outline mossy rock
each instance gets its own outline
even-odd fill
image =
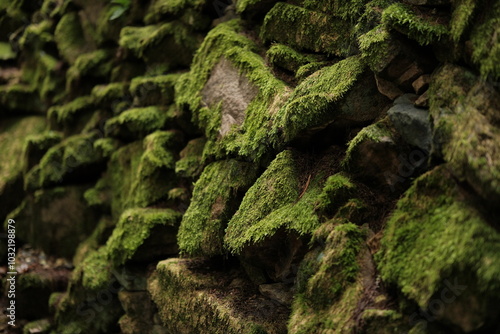
[[[102,107],[112,107],[123,101],[129,100],[129,83],[123,82],[116,82],[114,83],[106,84],[94,86],[92,90],[91,95],[93,97],[96,104]]]
[[[39,163],[45,154],[49,149],[62,141],[62,135],[58,132],[52,131],[48,131],[40,134],[31,134],[25,138],[22,155],[24,160],[23,165],[23,172],[26,173],[32,168]]]
[[[9,214],[9,218],[16,220],[17,230],[17,237],[33,246],[41,249],[50,254],[71,258],[74,254],[78,244],[86,238],[94,229],[96,221],[95,213],[87,208],[82,194],[89,188],[85,186],[69,186],[37,191],[32,195],[28,195],[19,207]]]
[[[38,320],[30,322],[24,326],[23,330],[23,334],[39,333],[42,334],[49,334],[52,327],[52,325],[49,319],[40,319],[42,320]]]
[[[126,27],[121,30],[119,44],[123,48],[129,51],[133,56],[143,59],[149,64],[163,64],[170,68],[173,68],[180,65],[185,66],[190,66],[193,52],[198,48],[200,41],[198,36],[192,32],[189,27],[179,22],[174,21],[166,23],[141,27]],[[176,52],[171,52],[171,50],[176,50]]]
[[[0,106],[2,107],[2,111],[0,114],[13,114],[15,115],[21,113],[42,113],[46,111],[46,107],[40,100],[38,93],[34,87],[23,84],[14,84],[12,85],[0,86]]]
[[[206,138],[198,138],[192,140],[187,143],[186,147],[181,150],[179,154],[180,158],[176,163],[175,170],[176,174],[182,177],[186,177],[195,178],[199,177],[203,169],[202,156],[206,142]]]
[[[92,45],[86,41],[82,27],[80,17],[77,12],[69,12],[63,16],[58,23],[54,32],[54,36],[59,52],[68,63],[73,64],[80,55],[93,50]]]
[[[109,79],[112,68],[112,58],[114,54],[113,49],[100,49],[95,51],[79,55],[73,64],[66,73],[66,92],[69,94],[79,91],[84,91],[89,89],[84,86],[86,80]]]
[[[340,126],[351,125],[372,120],[378,117],[389,100],[378,92],[373,76],[365,71],[365,67],[359,56],[353,56],[328,67],[323,68],[310,76],[300,83],[281,109],[279,109],[274,118],[273,132],[285,142],[289,142],[305,132],[317,128],[322,128],[325,124],[336,123]]]
[[[154,106],[139,108],[135,108],[125,111],[119,115],[108,120],[105,125],[105,131],[107,136],[127,140],[140,139],[153,132],[164,128],[168,117],[167,112],[162,107]]]
[[[250,186],[257,176],[257,168],[254,164],[232,160],[213,162],[206,167],[195,185],[190,205],[183,217],[179,231],[179,246],[182,252],[192,255],[200,255],[211,256],[224,254],[223,243],[224,231],[228,221],[236,209],[242,195]]]
[[[150,77],[137,77],[132,80],[130,84],[130,92],[134,99],[134,105],[137,106],[143,107],[155,105],[170,105],[174,100],[174,87],[179,77],[179,74],[168,74],[166,75],[162,75]]]
[[[382,16],[382,23],[406,35],[410,38],[415,40],[421,45],[426,45],[438,42],[442,39],[448,38],[449,32],[446,20],[438,17],[431,19],[420,13],[417,9],[409,5],[401,3],[395,3],[384,9]]]
[[[493,205],[500,200],[500,162],[498,149],[500,145],[500,131],[496,125],[500,119],[496,111],[500,103],[500,93],[491,85],[482,81],[471,72],[461,67],[450,65],[445,65],[434,74],[430,88],[431,107],[430,109],[433,123],[435,153],[441,155],[447,162],[453,174],[461,180],[465,181],[484,199]]]
[[[94,99],[90,96],[81,96],[65,104],[53,106],[48,110],[48,118],[51,130],[56,130],[63,131],[67,134],[76,134],[80,132],[96,110]]]
[[[258,48],[252,41],[240,33],[242,29],[241,20],[234,20],[220,24],[209,32],[202,45],[195,56],[190,72],[181,77],[176,86],[176,104],[184,108],[189,108],[193,113],[193,122],[203,129],[208,140],[205,150],[205,155],[225,156],[225,152],[230,152],[257,160],[269,149],[269,137],[270,119],[272,115],[283,103],[287,96],[289,90],[283,82],[274,77],[262,58],[256,53]],[[218,104],[216,98],[210,99],[209,96],[224,96],[224,85],[230,86],[243,97],[234,108],[227,99]],[[210,80],[220,85],[207,85]],[[230,108],[224,109],[229,104]],[[255,93],[253,98],[251,92]]]
[[[157,0],[151,1],[151,3],[144,17],[145,24],[155,24],[162,21],[176,19],[183,23],[192,27],[196,30],[207,30],[209,27],[211,22],[210,17],[206,14],[207,0],[183,0],[179,1]]]
[[[371,70],[377,73],[381,73],[396,57],[400,52],[401,47],[397,40],[387,29],[384,25],[377,25],[375,28],[359,36],[358,39],[359,48],[361,52],[363,61],[367,63]]]
[[[148,280],[148,290],[159,311],[160,318],[167,332],[206,333],[234,334],[239,333],[265,333],[276,334],[286,332],[286,322],[288,311],[285,306],[277,305],[259,294],[245,291],[247,284],[241,289],[234,289],[229,294],[223,284],[228,278],[228,273],[218,272],[218,276],[208,273],[203,273],[195,261],[184,259],[172,258],[158,263],[156,271]],[[243,277],[239,276],[235,279],[245,282]]]
[[[498,316],[498,311],[492,306],[499,302],[500,234],[492,226],[473,201],[454,180],[444,166],[440,166],[418,178],[398,203],[387,224],[376,259],[381,275],[385,282],[394,286],[406,297],[416,302],[422,310],[429,310],[437,321],[454,325],[466,332],[478,329],[493,323]]]
[[[74,256],[72,262],[76,267],[82,262],[91,251],[97,250],[100,246],[104,245],[115,228],[116,224],[109,216],[102,216],[99,220],[96,226],[93,230],[91,235],[85,240],[79,244]],[[85,200],[89,203],[87,194],[90,190],[87,190],[84,194]]]
[[[5,42],[0,42],[0,60],[2,61],[15,59],[17,55],[13,50],[10,44]]]
[[[327,15],[321,12],[309,10],[301,7],[281,2],[278,2],[266,15],[262,29],[261,36],[265,42],[269,42],[274,41],[285,44],[297,49],[340,56],[347,56],[352,54],[355,50],[350,37],[352,27],[350,23],[338,18]]]
[[[365,11],[365,6],[370,0],[351,0],[347,1],[339,0],[316,1],[312,0],[302,0],[302,6],[308,9],[317,10],[325,13],[329,15],[339,17],[346,20],[354,21]]]
[[[31,190],[79,180],[90,180],[100,174],[104,166],[105,161],[101,152],[95,149],[93,143],[97,139],[97,135],[92,133],[73,136],[50,148],[45,154],[38,165],[32,168],[25,176],[25,188]]]
[[[36,23],[31,24],[24,30],[22,35],[19,40],[19,46],[23,49],[35,49],[33,50],[41,49],[48,43],[54,42],[53,29],[53,21],[49,20],[43,20],[42,22]]]
[[[281,68],[291,72],[296,73],[299,68],[311,62],[315,62],[317,57],[312,56],[303,54],[299,52],[288,46],[281,44],[273,44],[269,49],[266,54],[269,61],[273,66]]]

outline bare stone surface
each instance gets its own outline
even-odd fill
[[[394,100],[400,96],[404,94],[403,93],[395,84],[380,77],[376,75],[375,74],[375,78],[378,90],[381,94],[392,100]]]
[[[258,89],[252,84],[249,81],[244,75],[240,74],[238,70],[231,62],[224,58],[213,68],[210,78],[202,91],[203,103],[210,107],[216,107],[218,103],[221,103],[221,126],[219,132],[221,136],[225,136],[231,129],[235,125],[241,125],[245,118],[245,112],[248,106],[258,93]]]

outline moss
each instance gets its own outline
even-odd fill
[[[460,40],[463,34],[468,27],[475,12],[477,7],[477,0],[458,0],[453,2],[453,9],[450,21],[450,33],[454,41],[457,42]]]
[[[200,14],[207,1],[205,0],[177,0],[173,1],[169,0],[153,0],[151,3],[145,15],[144,20],[147,24],[157,23],[165,19],[165,18],[180,17],[182,21],[189,24],[190,23],[197,28],[202,28],[207,26],[207,23],[202,21],[207,21],[207,18]],[[187,18],[185,14],[191,15],[192,19]]]
[[[328,66],[329,63],[325,61],[326,62],[313,62],[299,67],[296,72],[295,77],[300,81],[304,80],[306,78],[322,68]]]
[[[94,147],[95,149],[100,151],[103,157],[108,158],[121,146],[121,142],[115,139],[111,138],[99,138],[101,139],[97,139],[94,143]]]
[[[347,20],[355,21],[363,12],[366,3],[370,1],[366,0],[352,0],[348,1],[336,0],[332,0],[324,1],[320,2],[312,0],[304,0],[302,5],[306,8],[315,10],[319,10],[326,13],[330,15],[337,16]]]
[[[396,285],[405,296],[417,302],[421,308],[426,309],[434,295],[442,291],[448,278],[456,278],[454,284],[467,284],[467,294],[474,296],[474,300],[485,302],[492,296],[496,296],[500,288],[499,274],[500,252],[500,235],[482,216],[473,206],[462,197],[460,189],[442,166],[437,168],[419,177],[398,203],[388,222],[381,243],[380,251],[375,255],[382,278],[388,283]],[[469,301],[457,299],[455,303],[465,302],[469,306]]]
[[[159,63],[168,64],[172,66],[182,65],[189,66],[192,55],[199,45],[199,41],[196,35],[193,34],[188,27],[181,23],[177,22],[170,22],[162,24],[152,25],[141,27],[126,27],[122,29],[120,34],[119,45],[128,50],[136,57],[144,59],[148,64]],[[174,53],[170,50],[177,50]]]
[[[274,66],[280,67],[294,73],[302,66],[315,61],[316,59],[315,57],[302,54],[287,46],[282,44],[275,44],[267,51],[266,55],[270,63]]]
[[[101,208],[105,210],[110,207],[111,203],[111,196],[109,193],[109,183],[108,185],[109,180],[105,177],[99,179],[94,187],[86,191],[84,195],[85,200],[88,206],[96,208]]]
[[[107,84],[94,86],[92,90],[91,95],[95,100],[96,104],[105,105],[109,105],[126,98],[129,88],[129,84],[124,82],[118,82],[114,83]]]
[[[81,124],[76,124],[82,122],[82,119],[90,114],[94,111],[95,106],[94,99],[90,96],[83,96],[75,99],[70,102],[63,105],[58,105],[51,107],[48,111],[48,117],[52,129],[68,129]]]
[[[392,133],[385,121],[379,121],[364,128],[350,141],[349,141],[345,156],[341,163],[343,169],[352,169],[352,161],[354,156],[359,154],[359,146],[364,142],[369,141],[380,142],[387,141],[391,141],[393,137]]]
[[[59,52],[69,64],[73,64],[80,55],[90,51],[88,46],[86,43],[78,14],[75,12],[71,12],[64,15],[60,20],[55,29],[54,36]]]
[[[19,40],[19,46],[23,49],[31,49],[33,50],[40,49],[46,45],[44,44],[50,43],[54,41],[54,37],[52,34],[53,26],[53,22],[49,20],[43,20],[42,22],[30,24],[24,31],[22,35]]]
[[[249,163],[240,162],[233,160],[213,162],[206,167],[194,187],[192,200],[182,220],[178,236],[178,241],[181,251],[191,255],[198,255],[202,254],[208,256],[223,254],[223,242],[224,230],[238,203],[238,194],[244,192],[256,178],[256,167]]]
[[[130,86],[130,92],[134,98],[134,104],[137,106],[164,105],[168,105],[172,103],[174,99],[174,87],[179,77],[179,74],[168,74],[166,75],[160,75],[152,77],[137,77],[132,80]]]
[[[356,188],[349,178],[342,174],[338,173],[329,177],[326,181],[321,193],[318,198],[318,203],[317,208],[320,209],[334,212],[343,204],[348,200],[349,196],[351,196]]]
[[[449,36],[448,27],[444,24],[433,22],[417,14],[413,8],[402,3],[396,3],[384,9],[382,17],[382,23],[399,31],[405,34],[410,38],[415,40],[422,45],[427,45],[439,41],[440,39]]]
[[[335,102],[339,101],[350,89],[364,71],[364,67],[358,55],[341,61],[332,66],[321,69],[303,81],[295,90],[283,107],[277,112],[274,122],[274,131],[282,133],[281,135],[285,141],[289,141],[293,139],[302,131],[308,128],[321,125],[331,120],[342,113],[342,109],[338,108],[337,113],[331,111],[335,106]]]
[[[30,322],[25,325],[23,329],[23,334],[39,333],[44,334],[48,334],[52,326],[49,320],[47,319],[40,319],[42,320],[38,320]]]
[[[169,226],[175,226],[180,220],[181,214],[175,211],[168,209],[132,209],[124,212],[121,217],[115,229],[106,244],[106,249],[113,264],[120,265],[131,259],[137,250],[144,242],[148,238],[153,227],[158,225]]]
[[[321,234],[327,237],[322,241],[323,247],[306,255],[306,261],[301,264],[299,274],[305,282],[295,298],[292,307],[292,312],[288,327],[289,333],[315,333],[319,330],[325,332],[329,331],[343,333],[354,326],[353,315],[363,295],[363,288],[359,262],[366,251],[365,241],[365,231],[352,223],[347,222],[342,224],[324,226],[322,231],[315,233],[317,241]],[[309,273],[303,273],[304,269]]]
[[[162,129],[164,127],[167,120],[167,116],[164,110],[163,111],[160,107],[152,106],[150,107],[130,109],[107,121],[105,125],[105,131],[107,136],[125,139],[141,138],[152,132]]]
[[[100,49],[95,51],[79,55],[73,64],[68,70],[66,74],[66,89],[68,93],[79,83],[82,78],[86,77],[105,78],[109,76],[112,68],[111,59],[113,55],[113,50],[107,49]]]
[[[28,85],[20,84],[14,84],[12,85],[0,86],[0,105],[3,109],[2,113],[9,112],[31,112],[40,113],[45,111],[45,107],[41,101],[36,91],[36,88]]]
[[[97,250],[101,246],[105,244],[107,240],[115,226],[115,222],[111,218],[107,216],[103,216],[99,221],[89,237],[79,244],[72,262],[77,267],[87,256],[91,252]],[[88,196],[89,190],[83,194],[88,204],[89,203]],[[88,205],[92,206],[91,204]]]
[[[277,79],[272,75],[261,57],[255,53],[257,49],[256,45],[240,33],[241,29],[241,21],[233,20],[218,25],[208,33],[202,45],[195,55],[189,74],[183,75],[179,80],[176,86],[176,103],[181,107],[189,107],[193,112],[193,122],[204,130],[209,141],[206,147],[207,154],[215,154],[221,156],[226,151],[257,159],[269,148],[269,123],[271,115],[282,103],[286,96],[288,90],[283,82]],[[245,113],[245,119],[239,130],[228,134],[217,142],[221,115],[217,108],[202,108],[202,91],[210,76],[212,69],[223,59],[228,60],[253,84],[259,89],[257,95],[248,106]]]
[[[358,37],[359,48],[362,54],[362,58],[365,63],[367,63],[371,70],[377,73],[381,73],[393,59],[399,50],[399,46],[386,28],[384,25],[378,25],[377,27]]]
[[[304,8],[288,4],[279,1],[267,14],[264,20],[261,36],[265,42],[269,42],[274,41],[285,44],[300,50],[309,50],[315,52],[319,52],[341,56],[349,56],[352,52],[352,45],[350,41],[351,28],[350,24],[341,19],[329,16],[321,12],[311,11]]]
[[[0,60],[9,60],[14,59],[16,58],[16,54],[13,50],[10,44],[11,43],[1,42],[0,43]]]
[[[199,176],[203,169],[202,156],[206,142],[206,138],[198,138],[192,140],[188,142],[186,146],[180,153],[180,159],[176,162],[175,169],[176,174],[184,177],[188,177],[195,178]]]
[[[75,270],[74,276],[79,277],[80,275],[83,288],[95,291],[106,289],[112,279],[111,269],[113,268],[108,255],[106,247],[103,246],[96,250],[89,252],[87,256],[83,260]]]
[[[96,173],[103,162],[103,157],[96,149],[95,151],[93,144],[96,139],[96,134],[84,134],[70,137],[49,149],[43,157],[38,165],[28,172],[25,178],[25,188],[32,190],[57,184],[59,184],[76,175],[82,176],[88,174],[92,175]]]
[[[472,56],[473,61],[479,68],[482,77],[486,78],[491,77],[491,79],[496,80],[500,78],[500,44],[498,40],[498,36],[500,33],[500,4],[496,1],[492,8],[484,9],[484,17],[481,23],[475,24],[471,32],[471,39],[473,51]]]
[[[291,151],[285,151],[280,153],[245,195],[238,210],[228,224],[224,241],[228,249],[234,253],[240,253],[245,246],[258,243],[274,235],[279,229],[283,228],[289,231],[295,231],[302,235],[310,233],[319,226],[319,219],[315,211],[318,198],[321,192],[321,175],[312,179],[307,189],[303,194],[299,193],[299,182],[294,155]]]
[[[57,144],[62,140],[62,136],[59,132],[49,131],[39,134],[32,134],[26,137],[24,142],[22,155],[23,157],[23,170],[25,174],[27,172],[38,163],[46,152],[53,146]]]

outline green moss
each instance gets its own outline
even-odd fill
[[[73,64],[80,55],[90,51],[86,43],[78,14],[77,12],[71,12],[63,15],[56,27],[54,36],[59,52],[69,64]]]
[[[23,334],[39,333],[44,334],[48,334],[52,326],[49,320],[47,319],[40,319],[42,320],[38,320],[30,322],[25,325],[23,329]]]
[[[287,46],[282,44],[275,44],[267,51],[266,55],[270,63],[274,66],[280,67],[294,73],[302,66],[315,61],[316,59],[315,57],[302,54]]]
[[[160,107],[152,106],[150,107],[130,109],[107,121],[105,125],[105,131],[107,136],[125,139],[140,138],[145,136],[150,133],[163,128],[167,120],[167,116],[164,110],[163,111]]]
[[[417,14],[410,6],[400,3],[396,3],[384,9],[382,17],[382,23],[399,31],[405,34],[410,38],[415,40],[422,45],[427,45],[439,41],[440,39],[449,36],[448,27],[444,24],[433,22]]]
[[[330,15],[336,16],[340,17],[344,19],[353,21],[359,17],[363,11],[366,3],[369,1],[367,0],[348,0],[350,1],[335,0],[321,1],[321,2],[313,0],[304,0],[303,5],[305,8],[322,11]]]
[[[39,134],[32,134],[26,137],[23,147],[23,151],[22,155],[24,160],[23,163],[23,172],[26,173],[39,162],[45,153],[53,146],[57,144],[62,140],[62,136],[59,132],[49,131]]]
[[[318,198],[318,203],[317,208],[320,209],[333,212],[337,210],[342,204],[344,204],[353,193],[356,187],[349,178],[342,174],[338,173],[329,177],[326,181],[321,193]]]
[[[10,44],[11,43],[1,42],[0,43],[0,60],[9,60],[14,59],[16,58],[16,54],[13,50]]]
[[[122,82],[112,83],[103,85],[99,85],[95,86],[92,90],[91,96],[93,97],[97,104],[106,105],[114,103],[126,97],[129,89],[129,84]]]
[[[384,25],[378,25],[377,27],[358,37],[359,48],[362,54],[362,59],[374,72],[378,73],[385,69],[399,51],[399,45],[394,40]]]
[[[3,108],[2,113],[7,112],[32,112],[39,113],[45,111],[45,107],[41,101],[36,91],[36,88],[32,86],[21,84],[14,84],[12,85],[0,86],[0,104]]]
[[[291,151],[281,152],[245,195],[238,210],[228,224],[224,241],[229,250],[238,254],[245,246],[258,243],[275,234],[281,227],[291,231],[295,231],[301,234],[311,233],[319,224],[319,219],[315,212],[318,198],[321,192],[320,182],[321,177],[316,177],[312,180],[305,192],[300,197],[298,179],[299,175],[296,169],[296,162]]]
[[[121,142],[118,140],[111,138],[99,138],[101,139],[97,139],[94,143],[94,147],[95,149],[100,151],[103,157],[108,158],[121,146]]]
[[[475,24],[471,32],[471,38],[473,50],[472,57],[473,61],[479,68],[481,75],[485,78],[491,77],[491,79],[496,80],[500,78],[500,44],[497,36],[500,34],[500,4],[496,1],[492,8],[484,9],[484,17],[481,23]]]
[[[85,192],[84,197],[86,202],[89,207],[94,207],[106,209],[110,207],[111,197],[109,190],[108,178],[104,177],[98,181],[94,187],[90,189]]]
[[[204,130],[209,141],[206,147],[206,152],[222,156],[224,151],[232,152],[257,159],[268,149],[270,118],[286,97],[287,89],[284,83],[273,76],[261,57],[256,53],[257,47],[253,42],[241,34],[241,21],[233,20],[219,25],[210,31],[195,56],[189,74],[182,75],[176,86],[176,103],[181,107],[189,107],[193,112],[193,122]],[[202,91],[210,76],[212,69],[223,59],[228,60],[253,84],[259,89],[257,95],[248,106],[245,115],[245,119],[239,130],[230,133],[219,139],[219,129],[221,116],[219,108],[202,108]]]
[[[72,127],[82,125],[80,124],[76,124],[82,122],[82,118],[91,114],[94,110],[95,106],[94,99],[90,96],[83,96],[75,99],[70,102],[63,105],[59,105],[51,107],[48,111],[48,117],[52,129],[67,129]]]
[[[477,7],[477,0],[457,0],[453,2],[453,9],[451,18],[450,23],[450,33],[454,41],[458,42],[461,38],[463,34],[468,27],[475,12]]]
[[[181,23],[177,22],[170,22],[162,24],[152,25],[141,27],[126,27],[122,29],[120,34],[119,45],[128,50],[136,57],[144,59],[148,64],[157,63],[169,64],[171,66],[182,65],[189,66],[192,55],[199,45],[199,41],[196,35],[192,33],[188,27]],[[170,52],[175,49],[177,52]]]
[[[420,307],[425,309],[432,298],[444,288],[446,279],[455,278],[459,285],[467,284],[467,294],[471,294],[476,301],[486,302],[490,296],[496,296],[500,288],[500,235],[482,216],[473,206],[462,197],[460,189],[443,167],[439,167],[418,178],[398,203],[387,224],[379,251],[376,256],[379,270],[384,281],[397,286],[405,296],[417,302]],[[468,305],[469,301],[463,301]]]
[[[76,86],[83,77],[90,77],[105,78],[109,76],[112,68],[111,59],[113,55],[113,50],[107,49],[100,49],[92,52],[79,55],[72,66],[68,70],[66,74],[66,89],[69,93],[75,85]]]
[[[300,81],[301,81],[322,68],[327,66],[330,63],[326,62],[313,62],[302,66],[297,69],[295,77]]]
[[[77,171],[84,173],[102,164],[103,158],[99,151],[95,150],[93,144],[96,139],[96,134],[84,134],[70,137],[49,149],[43,157],[38,165],[29,171],[25,178],[25,188],[32,190],[57,184],[66,181],[67,178],[78,173]]]
[[[312,11],[294,5],[278,2],[267,14],[264,20],[261,36],[265,42],[270,42],[274,41],[285,44],[300,50],[307,50],[342,56],[349,56],[352,52],[352,46],[350,40],[351,28],[350,24],[343,20],[320,12]]]
[[[178,241],[181,251],[193,255],[198,255],[202,254],[208,256],[223,254],[223,242],[224,230],[229,219],[235,211],[238,204],[238,195],[245,191],[256,178],[256,167],[252,164],[232,160],[213,162],[205,168],[194,188],[191,203],[183,217],[178,236]]]
[[[30,24],[24,31],[22,35],[19,40],[19,44],[21,48],[26,49],[32,49],[34,50],[42,48],[46,44],[54,41],[54,37],[52,34],[53,26],[53,22],[49,20],[43,20],[42,22]]]
[[[180,75],[178,74],[168,74],[166,75],[161,75],[150,77],[137,77],[132,80],[130,86],[130,92],[134,98],[134,104],[137,106],[164,105],[168,105],[172,103],[174,99],[174,87]]]
[[[81,277],[81,283],[84,288],[93,291],[97,291],[108,288],[107,287],[111,281],[112,277],[111,269],[113,268],[107,252],[107,248],[103,246],[96,250],[89,253],[75,270],[74,277]]]
[[[198,14],[203,8],[207,0],[155,0],[151,2],[151,3],[146,13],[144,20],[147,24],[156,23],[161,21],[165,18],[178,17],[189,12],[197,13],[196,18],[198,20],[202,20],[205,18]],[[193,22],[193,24],[200,24],[197,22]]]
[[[192,140],[188,142],[186,146],[180,153],[180,159],[176,162],[175,169],[175,173],[183,177],[188,177],[195,178],[199,176],[202,171],[203,167],[202,160],[202,156],[206,142],[206,138],[198,138]]]
[[[351,169],[352,161],[354,156],[359,154],[359,146],[363,143],[367,141],[381,142],[384,141],[391,141],[393,137],[392,133],[385,121],[384,120],[370,125],[362,129],[348,144],[345,156],[341,163],[343,169]]]
[[[283,107],[277,112],[274,122],[274,131],[281,132],[281,135],[285,141],[289,141],[293,139],[302,131],[308,128],[320,125],[331,120],[343,112],[339,107],[336,113],[331,110],[335,108],[335,102],[339,101],[350,89],[364,71],[364,67],[358,56],[354,56],[341,61],[332,66],[321,69],[303,81],[295,90]]]
[[[175,226],[180,221],[181,213],[168,209],[133,209],[125,211],[122,215],[116,227],[106,244],[106,249],[113,264],[118,265],[124,264],[127,260],[131,259],[137,250],[144,242],[148,238],[153,227],[158,225],[169,226]]]
[[[360,262],[363,254],[367,252],[364,242],[365,238],[365,231],[351,223],[347,222],[343,224],[327,223],[315,233],[315,241],[321,239],[324,246],[309,253],[301,265],[299,272],[299,276],[304,283],[299,285],[300,289],[293,302],[291,316],[288,326],[289,333],[315,333],[321,331],[343,332],[354,326],[353,315],[363,295],[362,275],[360,271]]]

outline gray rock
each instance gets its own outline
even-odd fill
[[[202,91],[203,103],[210,107],[216,107],[218,103],[221,103],[222,112],[221,117],[221,126],[219,132],[222,137],[229,132],[233,125],[241,125],[245,118],[245,112],[248,106],[258,93],[258,89],[243,75],[239,73],[238,69],[229,61],[223,58],[213,69],[210,77]]]
[[[429,118],[429,112],[426,110],[416,108],[410,98],[406,94],[396,100],[394,105],[388,112],[389,117],[394,126],[406,142],[423,150],[429,152],[431,148],[432,137],[431,126]],[[405,103],[407,101],[410,103]]]

